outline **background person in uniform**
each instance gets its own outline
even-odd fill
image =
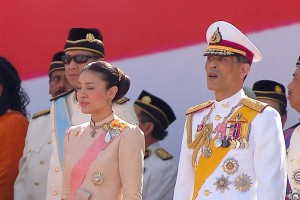
[[[300,140],[300,122],[296,123],[296,124],[284,131],[284,135],[286,144],[287,159],[287,163],[288,181],[286,193],[286,200],[293,200],[300,199],[300,144],[299,146]],[[291,107],[295,109],[300,114],[300,56],[296,64],[296,69],[293,75],[292,81],[287,85],[288,91],[288,97]]]
[[[269,80],[261,80],[256,82],[255,82],[252,89],[255,93],[257,100],[267,103],[278,111],[281,117],[282,126],[283,128],[287,119],[287,99],[284,85],[281,84],[275,81]]]
[[[128,76],[118,68],[104,61],[98,61],[89,64],[84,68],[79,78],[76,95],[80,106],[83,113],[92,115],[90,121],[70,128],[65,137],[64,149],[63,184],[63,190],[62,199],[70,199],[93,200],[105,199],[118,200],[142,200],[143,161],[145,146],[144,135],[137,125],[133,125],[119,118],[112,110],[112,103],[125,95],[129,89],[130,85],[130,80]]]
[[[170,124],[175,121],[176,118],[174,113],[170,106],[164,101],[146,91],[142,91],[138,98],[134,103],[134,108],[139,121],[139,126],[144,133],[145,137],[146,150],[145,157],[144,177],[143,186],[143,200],[172,200],[173,196],[177,172],[177,165],[172,155],[159,146],[159,141],[164,139],[168,134],[167,129]]]
[[[51,136],[51,131],[50,110],[49,109],[38,112],[33,116],[28,128],[23,155],[19,163],[19,173],[14,186],[14,200],[40,200],[45,199],[46,195],[47,178],[50,160],[50,156],[52,151]],[[52,98],[71,89],[69,84],[66,79],[64,65],[61,59],[65,52],[58,52],[53,56],[48,73],[49,77],[49,93],[52,97]]]
[[[48,174],[46,199],[57,200],[61,200],[62,178],[63,148],[63,141],[66,129],[71,126],[81,124],[90,121],[90,115],[83,114],[78,106],[78,103],[75,97],[75,90],[71,90],[61,95],[60,95],[53,99],[50,112],[52,136],[52,143],[53,151],[51,155],[50,164]],[[65,55],[62,59],[65,67],[66,77],[72,88],[76,88],[79,76],[82,70],[88,63],[99,60],[104,60],[105,51],[104,51],[103,38],[99,30],[94,28],[71,28],[64,47]],[[119,117],[130,123],[137,123],[137,119],[134,112],[133,107],[128,101],[130,100],[125,97],[113,103],[113,110]]]
[[[186,124],[183,137],[177,180],[174,195],[174,200],[207,199],[219,200],[224,199],[228,200],[253,199],[263,200],[268,199],[284,199],[284,191],[286,180],[286,170],[284,142],[280,117],[277,111],[266,104],[247,97],[242,89],[245,78],[249,72],[251,63],[260,61],[262,57],[260,52],[244,34],[231,24],[223,21],[217,21],[208,28],[206,36],[208,42],[208,46],[204,55],[208,57],[205,66],[207,77],[207,89],[214,91],[215,99],[188,109]]]
[[[13,193],[14,183],[16,178],[18,174],[18,162],[22,155],[26,133],[28,125],[26,106],[28,105],[29,99],[27,95],[21,86],[21,80],[16,69],[14,67],[6,58],[0,56],[0,139],[0,199],[7,200],[13,200]]]

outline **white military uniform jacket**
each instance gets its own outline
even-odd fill
[[[160,147],[158,141],[148,147],[146,151],[150,152],[148,157],[145,158],[144,165],[144,172],[143,191],[142,196],[143,194],[143,200],[172,200],[173,196],[176,179],[177,173],[177,165],[170,154]]]
[[[56,135],[54,125],[54,106],[52,102],[50,117],[51,117],[52,135],[52,143],[53,151],[51,155],[50,165],[48,173],[48,177],[47,190],[46,200],[61,200],[62,182],[63,177],[62,174],[62,168],[60,164],[58,150],[58,144],[56,139]],[[77,125],[90,121],[90,115],[84,114],[81,112],[80,108],[78,108],[76,99],[75,98],[75,91],[67,95],[66,98],[71,124],[72,126]],[[128,122],[133,124],[138,122],[138,120],[133,109],[133,106],[126,102],[120,105],[115,103],[113,105],[113,109],[116,115],[122,119]]]
[[[19,163],[19,173],[15,182],[14,187],[14,200],[40,200],[45,199],[46,193],[47,179],[50,160],[50,156],[52,151],[51,136],[51,126],[50,119],[49,110],[39,114],[40,116],[33,118],[29,125],[27,133],[23,155]]]
[[[288,173],[288,177],[291,188],[293,193],[298,193],[298,195],[296,196],[300,197],[300,124],[299,126],[295,128],[292,134],[290,141],[290,145],[288,150],[287,151]]]
[[[213,200],[267,200],[279,200],[284,199],[286,183],[286,167],[285,146],[279,113],[269,106],[260,113],[258,113],[252,122],[249,136],[248,149],[234,149],[230,150],[213,172],[205,181],[200,189],[196,198],[198,200],[204,200],[208,199]],[[187,132],[185,126],[182,144],[178,173],[174,194],[174,200],[191,200],[194,186],[195,173],[192,164],[192,154],[193,150],[187,147]],[[242,90],[229,98],[219,102],[214,101],[214,108],[210,116],[210,121],[214,129],[218,123],[221,123],[225,116],[229,114],[232,107],[236,106],[241,99],[246,96]],[[208,114],[210,108],[195,112],[192,119],[192,137],[195,138],[196,129],[201,122],[204,116]],[[238,168],[234,174],[227,174],[223,168],[224,160],[235,158]],[[250,185],[245,192],[240,191],[242,186],[245,182],[240,181],[236,182],[238,175],[244,175],[250,178]],[[226,188],[222,191],[216,183],[222,176],[229,181]],[[197,165],[202,165],[198,161]],[[201,149],[198,154],[198,158],[201,151]]]

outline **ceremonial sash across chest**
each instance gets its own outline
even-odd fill
[[[60,166],[62,166],[63,160],[63,152],[64,138],[66,131],[71,125],[68,109],[65,96],[63,96],[54,101],[54,125],[56,140],[58,144],[57,146],[58,148],[58,152],[59,156]]]
[[[213,153],[212,153],[211,157],[207,158],[203,157],[201,153],[198,163],[201,163],[196,166],[196,171],[194,185],[194,190],[192,199],[195,200],[198,194],[198,193],[205,181],[214,171],[216,169],[227,154],[229,152],[230,148],[216,148],[214,145],[215,139],[212,139],[209,144],[211,149]],[[242,106],[236,111],[228,121],[234,121],[240,113],[247,122],[247,126],[248,126],[259,112],[248,107],[244,106]]]
[[[70,182],[71,184],[71,199],[74,199],[74,197],[76,190],[80,187],[83,182],[90,167],[92,163],[97,157],[114,139],[120,135],[111,136],[109,141],[105,141],[105,137],[109,134],[111,133],[108,132],[103,132],[95,141],[86,151],[83,155],[78,161],[73,168],[71,172]],[[116,130],[117,128],[121,133],[127,126],[127,124],[121,123],[117,120],[115,120],[109,124]]]
[[[297,124],[291,127],[285,131],[284,130],[284,135],[286,147],[286,149],[287,151],[290,145],[290,141],[293,133],[295,129],[300,123],[297,123]],[[293,192],[289,181],[289,178],[287,178],[287,182],[286,195],[290,194]],[[286,197],[286,199],[290,199],[287,196]]]

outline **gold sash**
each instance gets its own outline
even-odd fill
[[[229,152],[230,148],[216,148],[214,145],[215,138],[211,140],[209,145],[212,150],[212,156],[208,158],[204,158],[202,154],[200,156],[198,163],[201,163],[196,166],[196,171],[194,185],[194,190],[192,200],[195,200],[198,194],[198,193],[205,181],[214,171],[219,165],[228,152]],[[238,113],[241,113],[243,118],[247,121],[247,126],[248,126],[259,112],[248,107],[244,106],[242,106],[236,111],[228,121],[234,121],[236,118]]]

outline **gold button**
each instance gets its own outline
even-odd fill
[[[34,182],[34,185],[37,185],[35,186],[39,185],[39,182]]]
[[[50,138],[48,141],[48,144],[51,144],[52,142],[52,140]]]
[[[58,192],[54,191],[53,190],[53,194],[52,192],[53,196],[59,195],[58,194]]]
[[[42,160],[41,159],[40,164],[44,164],[45,162],[46,161]]]
[[[204,192],[205,196],[211,195],[210,194],[211,192],[209,190],[205,190]]]
[[[216,121],[220,120],[221,116],[220,115],[216,115],[215,118]]]
[[[59,171],[59,167],[55,167],[54,171],[57,172]]]

